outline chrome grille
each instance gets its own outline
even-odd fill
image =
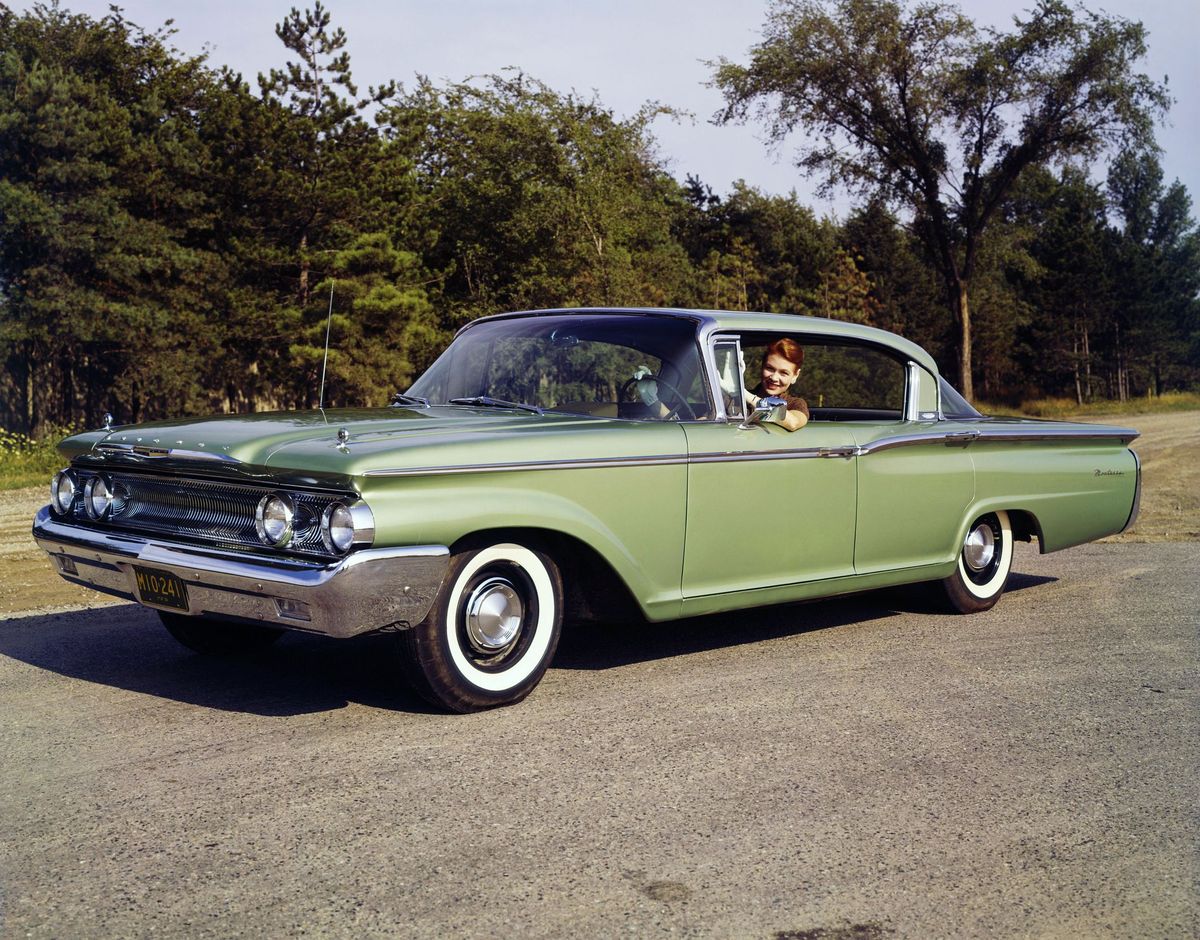
[[[294,536],[287,549],[289,553],[330,556],[320,537],[320,519],[325,508],[333,502],[346,499],[344,495],[301,491],[288,488],[272,488],[218,481],[116,472],[103,474],[111,481],[114,493],[111,515],[104,522],[97,522],[88,518],[82,497],[76,500],[73,516],[78,523],[104,529],[161,535],[177,540],[200,542],[218,547],[242,550],[266,550],[256,532],[255,519],[257,505],[263,496],[275,492],[287,492],[295,506]],[[81,493],[88,479],[97,475],[94,471],[78,471]]]

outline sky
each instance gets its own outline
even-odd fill
[[[781,195],[793,190],[820,214],[845,215],[851,203],[845,196],[823,201],[814,194],[815,185],[792,166],[793,147],[770,151],[761,127],[715,126],[710,121],[723,102],[720,92],[707,86],[713,72],[707,62],[722,57],[743,63],[760,35],[768,7],[766,0],[506,0],[394,0],[385,4],[354,0],[324,0],[335,25],[346,30],[354,78],[360,89],[394,79],[411,86],[415,74],[424,74],[440,84],[517,67],[559,92],[595,93],[618,117],[631,115],[649,99],[693,114],[691,119],[658,119],[652,129],[669,169],[680,180],[691,173],[723,195],[739,178],[765,192]],[[1166,78],[1176,102],[1158,136],[1167,181],[1181,179],[1195,200],[1200,200],[1200,8],[1198,0],[1087,0],[1091,8],[1143,22],[1148,31],[1149,54],[1139,65],[1151,78]],[[127,18],[147,29],[174,20],[176,47],[187,53],[208,52],[210,63],[240,70],[255,90],[257,74],[282,65],[288,55],[273,29],[294,4],[303,8],[310,0],[126,0],[120,4]],[[1033,0],[959,0],[964,12],[980,24],[1006,28]],[[107,13],[110,0],[61,0],[63,8],[99,17]]]

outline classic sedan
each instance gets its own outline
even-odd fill
[[[981,416],[945,381],[929,353],[901,337],[865,326],[799,316],[658,309],[564,309],[514,313],[474,321],[391,407],[227,416],[106,428],[70,436],[59,448],[70,463],[52,481],[50,504],[35,517],[34,536],[65,579],[153,607],[175,639],[203,654],[232,654],[265,646],[290,629],[342,638],[370,632],[395,632],[406,676],[427,699],[450,710],[471,711],[520,701],[534,688],[553,658],[564,620],[640,618],[657,621],[929,581],[953,611],[975,612],[995,605],[1009,575],[1015,540],[1035,541],[1047,553],[1122,531],[1135,521],[1140,490],[1140,463],[1129,447],[1137,432],[1125,428]],[[770,375],[763,365],[785,337],[795,365]],[[778,375],[796,380],[782,398],[763,391]],[[803,409],[808,423],[789,431],[788,409]]]

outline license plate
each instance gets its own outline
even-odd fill
[[[134,566],[134,572],[140,598],[143,603],[186,611],[189,609],[186,586],[183,580],[175,574],[165,571]]]

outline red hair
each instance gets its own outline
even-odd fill
[[[804,349],[794,340],[789,337],[782,337],[770,343],[766,348],[763,354],[764,363],[770,355],[778,355],[795,365],[798,371],[802,366],[804,358]]]

